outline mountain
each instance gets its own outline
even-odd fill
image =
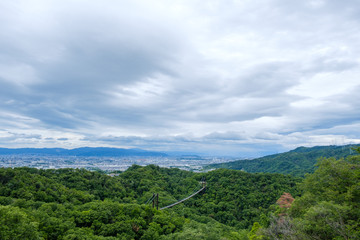
[[[59,169],[40,169],[24,167],[16,168],[0,168],[0,239],[78,239],[111,240],[119,239],[150,240],[196,239],[203,240],[294,239],[360,239],[360,155],[356,155],[344,159],[327,158],[320,161],[315,172],[303,178],[280,174],[264,173],[248,173],[243,171],[227,169],[217,169],[213,171],[198,173],[172,168],[163,168],[153,165],[143,166],[133,165],[125,171],[114,175],[108,175],[103,172],[69,168]],[[316,148],[299,148],[289,152],[293,154],[308,154],[322,152],[328,155],[336,154],[343,150],[350,150],[345,147]],[[183,202],[170,208],[162,208],[180,201]],[[360,154],[360,147],[354,151]]]
[[[18,148],[14,149],[6,148],[0,148],[0,155],[44,155],[67,156],[87,156],[108,157],[133,156],[167,156],[167,154],[161,152],[149,151],[135,148],[131,149],[115,148],[99,147],[95,148],[87,147],[70,149],[56,148]]]
[[[266,156],[250,160],[239,160],[231,162],[218,164],[212,164],[207,166],[206,169],[217,168],[222,168],[242,170],[252,173],[258,172],[275,173],[290,174],[296,176],[303,176],[307,173],[313,173],[316,167],[315,164],[317,159],[321,157],[327,157],[344,158],[350,155],[355,155],[356,153],[351,149],[354,147],[358,147],[359,145],[346,145],[344,146],[328,146],[304,147],[297,148],[288,152]]]
[[[205,173],[196,173],[173,168],[161,168],[155,165],[141,166],[134,165],[113,178],[104,173],[82,169],[64,169],[0,168],[0,239],[83,239],[106,240],[125,239],[143,240],[198,239],[209,240],[214,239],[235,240],[246,239],[247,229],[269,213],[270,208],[285,191],[296,197],[300,194],[296,184],[303,179],[277,174],[252,174],[236,170],[222,169]],[[162,207],[167,206],[187,197],[199,190],[206,179],[206,190],[171,208],[161,210]],[[154,206],[158,205],[160,209],[156,210]],[[240,234],[245,235],[241,239]]]

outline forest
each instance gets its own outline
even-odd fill
[[[218,168],[222,168],[242,170],[253,173],[260,172],[289,174],[296,176],[304,177],[306,174],[315,172],[317,159],[321,157],[326,157],[345,158],[357,153],[352,149],[360,147],[360,145],[352,145],[336,146],[326,146],[304,147],[299,147],[293,150],[287,152],[265,156],[260,158],[245,160],[240,160],[224,163],[207,165],[206,169]]]
[[[250,173],[240,170],[218,169],[204,173],[197,173],[171,168],[163,168],[153,165],[143,167],[134,165],[125,171],[112,176],[100,171],[90,171],[82,169],[50,169],[46,170],[30,168],[0,168],[0,239],[62,239],[66,240],[85,239],[127,239],[256,239],[360,239],[360,155],[352,155],[345,158],[326,157],[318,159],[314,172],[303,177],[273,173]],[[189,195],[201,187],[199,182],[206,178],[206,190],[173,208],[162,210],[155,209],[151,200],[154,193],[159,194],[159,208],[164,207]],[[353,150],[360,153],[360,147]]]

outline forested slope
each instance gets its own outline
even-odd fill
[[[310,239],[360,239],[360,155],[340,159],[332,158],[320,158],[317,164],[318,168],[313,174],[307,176],[304,181],[300,186],[303,192],[302,196],[294,199],[290,196],[284,196],[280,199],[271,216],[269,224],[255,223],[249,235],[252,239]],[[360,148],[357,148],[357,152],[360,153]]]
[[[125,239],[158,239],[162,240],[175,239],[245,239],[360,239],[360,155],[337,159],[332,157],[319,159],[314,173],[302,178],[298,178],[288,175],[265,173],[249,173],[237,170],[220,169],[204,173],[196,173],[174,169],[167,169],[152,165],[144,167],[135,165],[114,178],[100,172],[92,172],[81,169],[40,170],[30,168],[0,169],[0,240],[19,239],[61,239],[65,240],[86,239],[102,239],[106,240]],[[163,207],[187,196],[200,187],[199,182],[204,177],[207,183],[206,190],[183,203],[167,210],[155,210],[150,200],[154,193],[159,193],[159,206]]]
[[[268,214],[268,207],[275,202],[285,190],[297,196],[296,182],[300,179],[278,174],[251,174],[239,171],[222,169],[206,173],[195,173],[174,169],[167,169],[152,165],[146,167],[134,166],[116,177],[110,177],[103,173],[89,171],[81,169],[40,170],[28,168],[0,169],[0,239],[162,239],[233,239],[242,239],[246,234],[246,229],[252,226],[253,222]],[[154,193],[159,193],[159,203],[160,207],[174,202],[186,196],[199,186],[199,182],[204,176],[207,180],[207,188],[205,192],[192,198],[184,203],[167,210],[159,211],[152,208],[151,204],[144,205]]]
[[[319,146],[307,148],[308,147],[300,147],[288,152],[271,155],[251,160],[239,160],[237,161],[219,164],[213,164],[206,167],[209,168],[222,168],[242,170],[253,173],[258,172],[290,174],[296,176],[303,176],[307,173],[311,173],[315,171],[316,167],[316,162],[319,157],[330,157],[341,158],[356,154],[357,153],[351,149],[360,145],[347,145],[345,146]]]

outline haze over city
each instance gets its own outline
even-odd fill
[[[88,146],[97,147],[139,148],[157,151],[180,151],[210,155],[257,156],[261,153],[277,153],[301,146],[332,145],[360,143],[360,30],[360,6],[357,1],[315,0],[293,1],[280,0],[238,1],[149,1],[75,1],[16,0],[0,1],[0,147],[13,148],[29,147],[34,148],[52,147],[73,148]]]

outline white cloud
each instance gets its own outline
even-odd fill
[[[120,2],[115,0],[106,2],[73,1],[17,0],[0,3],[3,12],[0,17],[0,104],[0,128],[7,132],[13,132],[11,146],[110,146],[155,148],[159,150],[182,149],[206,152],[210,151],[239,154],[243,151],[254,153],[260,146],[266,151],[277,151],[298,145],[331,144],[333,139],[360,140],[360,133],[349,133],[347,126],[358,126],[360,113],[358,101],[360,49],[359,18],[360,8],[356,1],[314,0],[291,2],[285,0],[257,1],[132,1]],[[20,134],[32,135],[30,131],[42,137],[29,139]]]
[[[35,84],[40,82],[40,80],[36,73],[35,69],[31,66],[26,64],[20,63],[18,64],[14,64],[0,65],[0,79],[9,83],[14,84],[20,87],[26,87],[24,86]]]

